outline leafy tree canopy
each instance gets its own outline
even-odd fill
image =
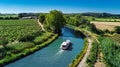
[[[61,11],[53,10],[51,11],[50,12],[50,13],[45,16],[45,21],[44,25],[47,30],[50,31],[57,33],[59,33],[60,29],[65,25],[65,20]]]
[[[39,17],[39,21],[43,24],[45,20],[45,14],[40,13],[38,19]]]

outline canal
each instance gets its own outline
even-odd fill
[[[75,58],[82,49],[84,45],[84,40],[80,37],[75,35],[75,31],[69,28],[65,27],[62,29],[62,36],[59,36],[58,39],[57,39],[52,43],[48,46],[32,54],[17,61],[7,65],[4,67],[66,67],[71,63],[74,58],[75,60]],[[61,43],[66,40],[67,39],[71,40],[71,41],[73,45],[72,44],[72,49],[70,50],[61,50],[60,47]]]

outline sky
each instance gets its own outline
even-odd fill
[[[55,10],[54,9],[62,11],[64,13],[77,13],[92,12],[101,12],[99,13],[105,12],[109,13],[120,14],[120,0],[0,0],[0,13],[19,13],[28,12],[39,13],[37,12],[47,13],[51,10]]]

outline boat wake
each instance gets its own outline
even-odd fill
[[[61,49],[55,54],[58,55],[59,55],[63,53],[65,51]]]

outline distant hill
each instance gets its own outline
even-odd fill
[[[90,12],[86,13],[81,13],[82,16],[90,16],[100,18],[115,18],[119,19],[120,18],[120,14],[116,14],[104,13],[95,13]]]
[[[74,16],[79,14],[83,16],[89,16],[99,18],[107,18],[120,19],[120,14],[116,14],[106,13],[99,13],[91,12],[88,12],[84,13],[67,13],[64,15],[70,16]]]

